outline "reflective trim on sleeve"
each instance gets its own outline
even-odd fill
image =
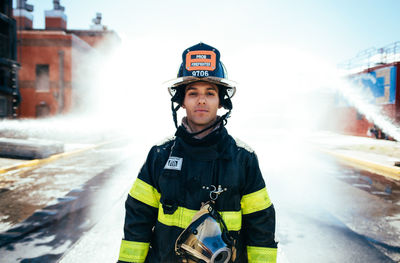
[[[241,211],[225,211],[220,213],[229,231],[238,231],[241,229],[242,223],[242,218]]]
[[[159,207],[160,194],[154,187],[138,178],[137,178],[134,183],[129,193],[130,196],[150,206],[157,208]]]
[[[163,224],[169,226],[175,226],[184,229],[189,226],[191,222],[193,217],[199,210],[193,210],[182,207],[178,207],[176,211],[172,214],[164,214],[161,203],[160,205],[158,215],[158,221]],[[240,211],[225,211],[220,213],[229,231],[238,231],[241,229],[242,217]]]
[[[247,245],[248,262],[251,263],[276,263],[277,259],[277,248],[262,247],[248,246]]]
[[[142,263],[145,261],[149,248],[149,243],[143,242],[138,242],[132,241],[122,240],[120,250],[119,259],[117,260],[122,261],[129,262]]]
[[[263,210],[267,208],[272,204],[268,195],[266,188],[262,188],[262,189],[252,193],[243,196],[241,200],[242,215],[243,214],[248,214]]]

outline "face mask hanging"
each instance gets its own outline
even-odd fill
[[[179,236],[175,244],[175,248],[176,254],[181,256],[186,262],[228,263],[232,256],[232,239],[229,235],[227,228],[219,213],[214,209],[214,201],[209,201],[203,205],[193,218],[190,224]]]

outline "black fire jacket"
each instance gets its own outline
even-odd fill
[[[126,200],[126,212],[124,228],[124,238],[121,244],[119,262],[174,263],[179,262],[174,251],[175,242],[180,233],[189,225],[193,216],[201,207],[201,203],[210,200],[209,190],[205,190],[203,186],[220,185],[228,190],[220,194],[216,202],[216,208],[222,216],[230,233],[236,240],[237,255],[234,262],[269,263],[276,263],[277,245],[274,238],[275,228],[275,211],[267,193],[256,155],[253,150],[238,140],[233,139],[223,126],[201,139],[192,138],[182,125],[177,131],[176,136],[163,143],[152,147],[144,164]]]

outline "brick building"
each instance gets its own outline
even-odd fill
[[[17,76],[19,65],[17,61],[17,51],[16,47],[17,43],[16,32],[16,21],[12,17],[12,0],[5,0],[0,2],[0,119],[16,117],[16,112],[20,99],[17,80]]]
[[[67,18],[59,0],[53,0],[53,10],[45,11],[45,29],[34,29],[32,25],[33,17],[26,8],[25,0],[14,10],[14,17],[17,22],[18,52],[18,60],[21,66],[19,77],[20,91],[22,99],[18,112],[19,117],[24,118],[53,116],[71,111],[79,102],[80,91],[77,84],[76,72],[80,67],[84,58],[92,53],[100,43],[106,39],[112,39],[115,43],[119,43],[119,38],[114,31],[107,30],[101,23],[101,14],[94,20],[95,24],[91,30],[67,30]]]
[[[360,136],[373,136],[379,138],[388,138],[383,130],[386,127],[379,127],[384,123],[393,124],[399,126],[400,120],[400,42],[396,42],[378,49],[372,48],[362,52],[356,57],[342,64],[342,68],[346,69],[350,72],[346,79],[353,85],[353,93],[358,90],[358,96],[363,99],[362,103],[368,106],[368,111],[365,110],[366,106],[362,107],[364,111],[360,112],[349,99],[338,98],[328,118],[330,123],[330,128],[348,134]]]

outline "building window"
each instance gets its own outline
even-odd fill
[[[49,69],[49,65],[47,64],[37,64],[36,67],[36,91],[41,92],[46,92],[50,91]]]
[[[356,119],[359,120],[363,120],[364,115],[357,111],[356,115]]]
[[[6,117],[7,115],[7,98],[3,96],[0,96],[0,117]]]
[[[41,102],[37,105],[36,106],[36,117],[46,117],[50,115],[50,109],[49,105],[45,102],[41,101],[43,102]]]

